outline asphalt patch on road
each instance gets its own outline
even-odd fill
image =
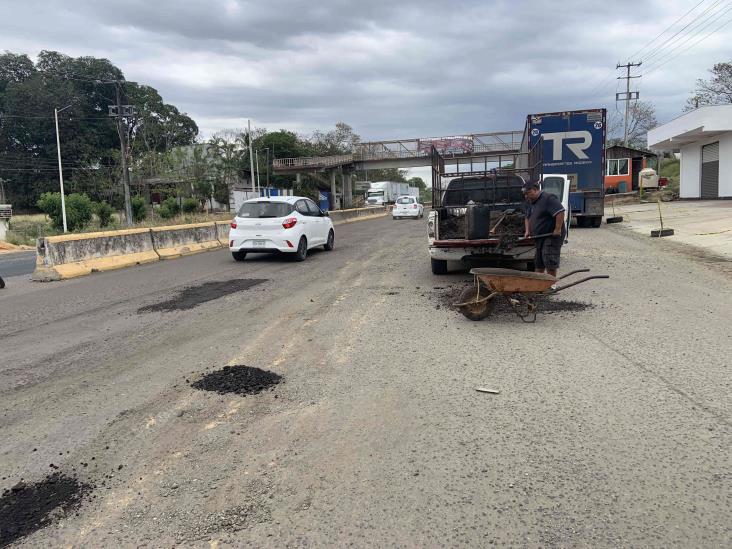
[[[214,371],[203,376],[200,380],[194,382],[190,385],[197,389],[215,392],[221,394],[233,393],[245,396],[257,394],[269,389],[270,390],[283,381],[283,377],[273,372],[242,365],[226,366],[219,370]]]
[[[238,292],[248,290],[255,286],[267,282],[267,279],[234,279],[230,280],[207,282],[200,285],[188,287],[184,289],[175,297],[159,303],[144,306],[138,309],[137,313],[160,312],[165,312],[185,310],[189,310],[201,304]]]
[[[536,296],[537,310],[538,314],[547,314],[571,312],[579,312],[594,308],[595,305],[588,302],[560,299],[556,295]],[[461,283],[442,286],[437,286],[433,287],[432,291],[422,294],[429,297],[435,304],[436,309],[445,309],[457,311],[454,305],[457,303],[466,284]],[[493,311],[491,316],[511,315],[515,315],[514,311],[508,303],[506,299],[498,297]]]
[[[11,488],[4,491],[0,499],[0,547],[4,547],[17,540],[47,526],[78,508],[86,495],[91,491],[92,487],[62,473],[54,472],[41,481],[27,485],[21,481]]]

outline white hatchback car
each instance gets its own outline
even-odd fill
[[[308,250],[321,245],[330,252],[334,247],[334,231],[333,224],[327,213],[322,211],[315,202],[306,197],[282,196],[276,197],[251,199],[244,202],[231,224],[229,235],[229,247],[235,261],[243,261],[248,253],[271,253],[275,252],[292,253],[297,261],[302,261],[306,258]]]
[[[393,219],[398,219],[406,217],[422,218],[424,214],[424,207],[415,196],[405,196],[407,195],[398,197],[392,210],[392,215]]]

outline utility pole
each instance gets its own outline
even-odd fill
[[[252,146],[252,141],[251,124],[249,119],[248,121],[248,137],[249,145],[250,167],[251,180],[252,188],[252,192],[256,191],[255,190],[254,173],[254,160]]]
[[[258,151],[255,151],[256,169],[256,173],[257,193],[261,195],[260,174],[260,169],[258,159]]]
[[[130,179],[127,158],[127,149],[125,132],[123,131],[122,116],[130,116],[134,115],[134,108],[130,105],[122,105],[121,90],[121,81],[114,81],[116,93],[116,105],[109,107],[109,115],[116,118],[117,128],[120,141],[121,160],[123,175],[123,181],[125,204],[125,215],[128,226],[132,226],[133,222],[130,188]]]
[[[63,232],[67,234],[67,220],[65,204],[65,196],[63,178],[62,162],[60,144],[60,138],[58,120],[58,113],[71,107],[73,103],[59,109],[55,108],[54,111],[55,126],[56,132],[57,152],[59,173],[61,204],[63,228]]]
[[[615,69],[625,68],[627,72],[625,76],[618,77],[617,80],[626,79],[626,91],[622,92],[616,93],[616,102],[621,101],[625,101],[624,130],[624,136],[623,140],[624,146],[628,147],[628,123],[630,108],[630,100],[638,100],[639,96],[639,92],[630,92],[630,80],[634,78],[640,78],[640,75],[635,76],[631,76],[630,72],[632,67],[638,67],[642,65],[642,61],[637,63],[629,62],[625,65],[617,64]]]

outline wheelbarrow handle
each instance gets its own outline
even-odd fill
[[[548,293],[556,293],[560,291],[576,285],[593,279],[606,279],[610,278],[609,275],[595,275],[586,277],[576,281],[558,287]]]
[[[561,280],[572,275],[579,273],[586,272],[590,272],[590,269],[583,268],[585,269],[578,269],[567,273],[562,276],[557,278],[557,280]]]
[[[517,239],[519,240],[525,240],[541,238],[553,236],[560,236],[558,235],[554,235],[554,233],[548,233],[544,234],[536,235],[531,235],[527,237],[523,237]]]

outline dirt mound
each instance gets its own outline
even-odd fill
[[[78,507],[87,493],[91,490],[90,486],[80,482],[76,479],[58,472],[54,472],[41,481],[33,484],[25,484],[21,481],[10,489],[4,491],[0,500],[0,547],[3,547],[48,525]]]
[[[180,310],[189,310],[203,303],[237,292],[247,290],[262,283],[267,282],[267,279],[234,279],[230,280],[209,282],[196,286],[187,287],[183,290],[175,297],[165,301],[139,308],[137,312],[142,313],[161,311],[166,312]]]
[[[267,389],[271,389],[283,380],[281,375],[254,367],[239,365],[235,366],[227,366],[219,370],[210,373],[192,384],[194,388],[202,390],[212,391],[222,394],[233,393],[243,395],[257,394]]]

